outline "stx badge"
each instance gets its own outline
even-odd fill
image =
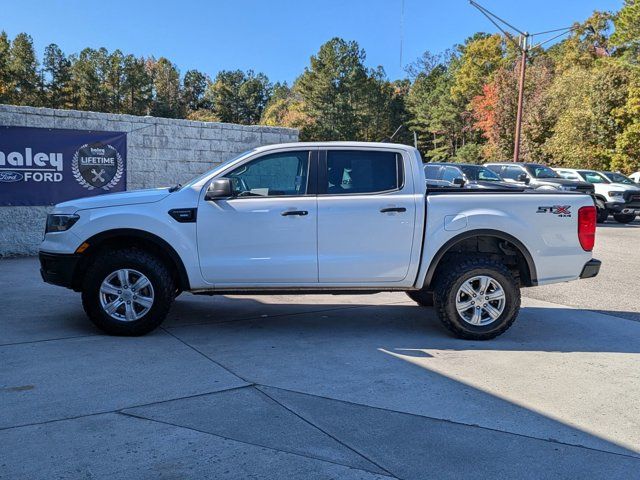
[[[571,217],[570,206],[568,205],[556,205],[552,206],[539,206],[537,212],[538,213],[548,213],[556,215],[560,217]]]

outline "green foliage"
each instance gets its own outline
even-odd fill
[[[9,98],[12,103],[22,105],[35,105],[37,106],[41,104],[40,91],[40,78],[38,74],[38,64],[34,50],[32,38],[28,35],[24,33],[20,33],[14,39],[10,46],[7,70],[10,74],[9,87]]]
[[[476,143],[467,143],[459,148],[456,153],[452,160],[459,163],[478,164],[484,163],[484,159],[482,153],[482,146]]]
[[[637,0],[625,0],[623,8],[617,14],[614,18],[615,31],[611,37],[611,43],[624,50],[620,53],[632,61],[637,64],[640,60],[640,2]]]
[[[256,74],[252,71],[244,72],[237,70],[235,71],[221,71],[207,89],[205,95],[206,100],[211,103],[211,110],[214,116],[218,121],[245,124],[254,124],[259,122],[270,95],[271,85],[267,77],[260,73]]]

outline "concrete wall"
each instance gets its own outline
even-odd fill
[[[127,132],[127,190],[172,185],[178,182],[182,183],[245,150],[262,145],[297,141],[299,131],[292,129],[182,120],[66,110],[0,105],[0,126],[21,126],[47,128],[113,131]],[[45,218],[51,207],[0,207],[0,257],[36,253],[43,234]]]

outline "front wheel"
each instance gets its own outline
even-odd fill
[[[158,327],[167,315],[176,290],[170,271],[160,259],[146,252],[136,249],[124,249],[100,253],[88,268],[83,284],[82,298],[83,306],[89,317],[98,328],[111,335],[134,336],[144,335]]]
[[[434,303],[440,319],[444,326],[459,338],[475,340],[486,340],[494,338],[509,329],[517,317],[521,303],[519,284],[510,271],[503,264],[484,257],[470,257],[465,260],[443,266],[440,276],[436,281],[436,287],[434,293]]]
[[[627,224],[632,222],[636,219],[634,214],[616,214],[615,213],[614,218],[618,223]]]

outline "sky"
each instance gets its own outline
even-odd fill
[[[427,50],[437,53],[453,46],[478,31],[495,32],[495,27],[465,0],[403,0],[386,0],[268,0],[100,0],[0,0],[0,30],[5,30],[11,39],[20,31],[31,34],[40,59],[46,45],[56,43],[68,54],[78,52],[85,47],[115,49],[138,56],[165,56],[175,63],[183,74],[190,69],[197,69],[212,76],[222,69],[240,69],[266,73],[270,80],[292,82],[309,64],[309,58],[318,51],[321,44],[335,36],[357,41],[367,54],[367,65],[371,67],[383,66],[390,79],[404,78],[404,67]],[[483,5],[522,30],[536,32],[560,28],[588,18],[594,9],[614,11],[621,7],[623,0],[477,0]]]

